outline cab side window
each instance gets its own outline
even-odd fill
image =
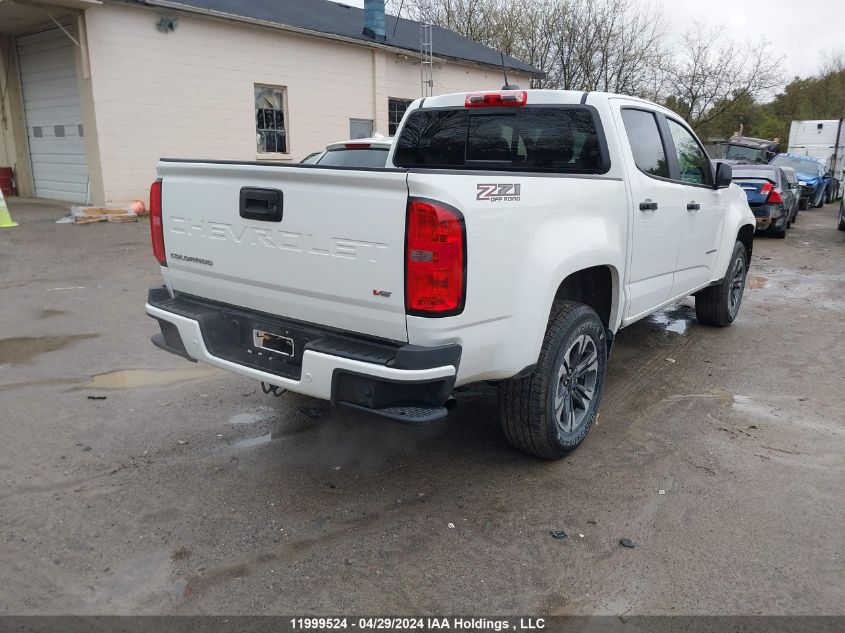
[[[663,144],[654,113],[637,109],[624,108],[621,113],[627,135],[637,167],[646,174],[665,178],[669,178],[669,171]]]
[[[707,185],[712,183],[709,161],[705,152],[687,129],[667,116],[667,122],[675,147],[680,173],[680,180],[686,183]]]

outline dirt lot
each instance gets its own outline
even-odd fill
[[[599,424],[578,451],[558,463],[542,462],[508,449],[497,428],[494,390],[486,385],[461,392],[457,409],[445,422],[416,429],[324,407],[323,403],[294,395],[271,399],[253,382],[160,352],[148,342],[156,324],[142,313],[147,287],[158,282],[145,224],[71,226],[54,224],[64,208],[20,201],[11,207],[21,226],[0,233],[0,614],[141,613],[380,613],[845,614],[845,563],[841,541],[845,518],[845,234],[836,230],[833,207],[804,212],[786,240],[757,239],[743,310],[735,326],[719,331],[698,325],[688,301],[619,333]],[[619,547],[622,536],[639,542],[636,550]],[[566,530],[566,540],[551,539],[549,530]]]

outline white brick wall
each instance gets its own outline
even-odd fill
[[[417,98],[420,94],[419,67],[390,52],[326,39],[180,13],[177,31],[162,35],[156,28],[160,12],[106,3],[85,13],[92,79],[91,83],[104,198],[94,202],[121,202],[146,197],[159,156],[245,160],[256,160],[253,87],[255,83],[287,86],[289,159],[297,160],[329,143],[349,137],[349,118],[375,119],[378,132],[387,132],[387,97]],[[448,64],[435,67],[435,93],[501,87],[501,74],[483,69]],[[385,83],[374,88],[374,76]]]

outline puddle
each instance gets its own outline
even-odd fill
[[[768,278],[763,276],[755,275],[748,275],[746,281],[746,288],[751,289],[758,289],[765,288],[768,284]]]
[[[677,305],[657,311],[648,317],[650,322],[660,326],[660,329],[682,335],[685,335],[689,326],[695,319],[695,311],[691,306],[683,305]]]
[[[274,438],[273,434],[266,434],[260,436],[242,439],[232,443],[225,448],[231,449],[242,449],[257,446],[271,442]]]
[[[211,367],[198,367],[187,369],[159,370],[137,369],[121,370],[95,375],[90,383],[77,387],[82,388],[108,390],[131,389],[149,387],[160,387],[196,379],[210,377],[219,373],[218,369]]]
[[[77,334],[75,335],[57,336],[23,337],[0,339],[0,364],[10,363],[15,364],[26,363],[45,353],[60,350],[75,342],[98,337],[100,334]]]
[[[250,411],[231,415],[227,424],[236,425],[246,425],[255,424],[271,420],[276,417],[276,411],[270,407],[262,406]]]

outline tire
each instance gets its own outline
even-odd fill
[[[845,231],[845,198],[844,198],[840,205],[840,208],[838,224],[838,230]]]
[[[507,440],[513,447],[542,458],[552,460],[561,458],[581,444],[595,421],[606,377],[607,355],[605,327],[592,307],[578,303],[565,301],[554,304],[536,367],[532,373],[523,378],[499,382],[498,399],[501,427]]]
[[[798,206],[799,210],[804,210],[808,209],[809,204],[809,199],[805,197],[801,197],[799,200],[799,204]]]
[[[784,216],[782,227],[778,227],[774,223],[769,229],[769,233],[774,237],[778,239],[785,239],[786,235],[789,224],[786,218]]]
[[[730,325],[735,319],[739,312],[743,296],[748,265],[745,247],[741,242],[736,241],[726,274],[719,284],[704,289],[695,294],[695,305],[697,318],[700,323],[717,327],[724,327]]]

